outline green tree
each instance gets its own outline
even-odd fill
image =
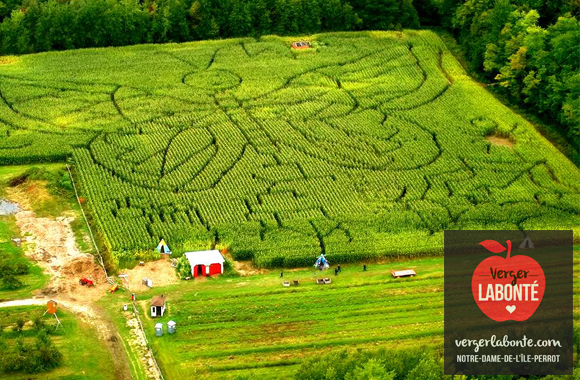
[[[252,20],[252,35],[259,36],[269,34],[271,29],[271,25],[270,10],[265,0],[256,0],[250,2],[250,12]]]
[[[362,25],[364,29],[373,29],[384,30],[393,29],[399,17],[399,3],[395,0],[354,0],[352,4],[355,10],[362,20]]]
[[[423,355],[416,367],[410,370],[404,380],[439,380],[443,377],[443,373],[442,368],[436,361],[434,356],[431,352],[427,351]]]
[[[347,380],[395,380],[395,371],[388,372],[382,363],[376,359],[369,359],[364,365],[356,367],[353,372],[347,374],[344,379]]]
[[[228,20],[222,25],[226,25],[226,31],[225,36],[230,37],[242,37],[251,34],[252,28],[252,19],[249,6],[247,2],[242,0],[229,0],[229,11]]]
[[[419,17],[417,11],[413,5],[413,0],[401,0],[399,14],[400,12],[399,21],[402,26],[406,28],[415,28],[419,27]]]
[[[321,28],[321,9],[317,0],[300,0],[299,2],[300,16],[298,17],[299,25],[298,27],[301,32],[310,34],[319,32]]]

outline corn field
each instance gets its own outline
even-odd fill
[[[271,37],[72,51],[14,57],[0,68],[0,165],[60,161],[71,157],[88,207],[109,250],[120,253],[150,250],[163,237],[176,252],[214,246],[228,247],[235,259],[253,260],[260,267],[311,265],[314,257],[323,251],[331,262],[357,261],[395,255],[441,254],[444,229],[574,229],[575,240],[580,240],[580,171],[529,124],[468,77],[437,35],[430,31],[325,33],[308,38],[317,41],[316,48],[297,52],[290,49],[291,38]],[[493,136],[507,143],[499,146],[488,137]]]

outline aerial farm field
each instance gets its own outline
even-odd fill
[[[285,280],[299,280],[298,287],[282,288],[278,272],[248,277],[233,277],[192,281],[140,294],[138,303],[144,316],[147,330],[153,332],[155,323],[177,322],[177,334],[150,338],[156,357],[167,379],[181,379],[194,375],[199,378],[242,379],[293,379],[305,359],[320,357],[332,351],[361,349],[370,350],[385,347],[392,349],[414,349],[429,348],[440,350],[443,344],[443,257],[432,257],[370,265],[364,273],[360,265],[345,265],[339,276],[331,276],[332,285],[316,285],[311,270],[285,271]],[[168,312],[164,318],[152,319],[147,314],[150,296],[162,293],[167,297]],[[574,258],[575,320],[580,312],[578,307],[580,251],[576,248]],[[390,269],[414,268],[420,275],[414,278],[391,278]]]
[[[259,267],[306,266],[322,251],[334,262],[350,262],[396,255],[441,254],[444,229],[574,229],[576,241],[580,236],[580,171],[522,118],[505,107],[467,75],[436,34],[429,31],[318,34],[308,38],[316,48],[297,52],[289,48],[290,38],[270,37],[58,52],[5,58],[0,66],[0,164],[72,160],[74,173],[104,243],[117,259],[152,248],[163,237],[176,252],[217,246],[229,248],[234,259],[251,260]]]
[[[151,339],[158,360],[167,379],[182,379],[194,374],[201,377],[230,378],[244,375],[248,378],[291,379],[304,359],[321,356],[334,350],[349,349],[375,349],[380,346],[394,348],[441,347],[443,338],[443,258],[429,258],[397,263],[373,265],[364,273],[361,265],[345,266],[339,276],[331,276],[332,285],[317,285],[310,269],[284,273],[287,280],[299,280],[298,287],[283,288],[277,273],[247,277],[191,282],[140,295],[143,315],[147,315],[149,296],[161,292],[167,296],[168,315],[160,319],[146,318],[147,331],[154,331],[154,323],[175,320],[179,333]],[[392,279],[390,268],[401,268],[409,265],[422,274],[419,279]]]
[[[443,231],[473,229],[531,230],[538,229],[572,229],[576,245],[580,242],[580,170],[523,118],[505,106],[468,75],[435,32],[406,30],[401,32],[324,33],[300,38],[313,44],[308,50],[291,50],[292,38],[270,36],[185,43],[76,50],[7,57],[0,59],[0,195],[22,206],[22,211],[0,218],[0,251],[31,265],[20,289],[0,291],[0,301],[17,300],[0,304],[0,343],[13,347],[37,334],[30,322],[18,333],[16,317],[32,320],[41,314],[46,299],[58,299],[65,329],[50,337],[63,356],[62,363],[39,376],[50,378],[182,379],[186,378],[299,379],[305,363],[341,350],[410,349],[428,351],[438,369],[443,337]],[[168,259],[136,264],[141,260],[160,259],[155,247],[162,238],[170,245],[175,259],[186,251],[220,249],[227,259],[225,275],[181,281]],[[344,270],[335,276],[308,269],[322,252],[334,266],[341,263]],[[168,308],[163,318],[150,318],[151,297],[165,294]],[[175,320],[178,333],[155,338],[154,325]],[[394,279],[392,269],[415,268],[417,277]],[[16,248],[10,238],[30,234],[33,242]],[[575,295],[578,291],[578,245],[574,254]],[[141,283],[145,275],[155,277],[153,290]],[[314,277],[331,277],[332,284],[317,285]],[[26,378],[22,371],[11,371],[10,378]],[[86,276],[94,279],[95,287],[83,286]],[[299,285],[281,287],[282,281],[299,281]],[[574,314],[577,331],[578,298]]]

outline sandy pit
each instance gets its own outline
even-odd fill
[[[172,267],[169,260],[162,259],[156,261],[148,262],[141,266],[137,265],[134,269],[120,271],[119,274],[128,274],[127,278],[122,280],[122,285],[133,291],[145,290],[149,289],[146,285],[142,284],[142,280],[145,276],[153,281],[153,287],[165,286],[178,283],[179,281],[175,268]]]
[[[31,211],[22,211],[15,214],[16,222],[22,233],[28,235],[25,253],[29,258],[43,268],[44,272],[52,277],[49,283],[41,292],[46,295],[62,294],[70,296],[73,300],[79,297],[93,299],[97,299],[104,295],[108,285],[102,268],[96,264],[93,256],[79,251],[70,224],[72,217],[59,217],[55,219],[45,218],[39,218]],[[79,285],[79,280],[84,277],[90,279],[96,284],[92,287]]]
[[[486,137],[486,140],[490,142],[495,145],[509,147],[513,147],[514,143],[508,138],[495,135],[491,135]]]

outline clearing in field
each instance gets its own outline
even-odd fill
[[[306,266],[322,252],[336,263],[392,255],[442,252],[443,229],[492,229],[577,228],[580,223],[580,171],[523,120],[470,80],[436,34],[426,31],[319,34],[312,37],[321,47],[298,52],[290,48],[291,40],[275,37],[73,51],[23,56],[0,70],[0,164],[63,160],[72,155],[83,192],[107,244],[114,253],[152,249],[162,237],[177,253],[218,244],[228,246],[234,259],[253,259],[258,266]],[[485,138],[494,135],[507,136],[514,146],[508,147]]]

